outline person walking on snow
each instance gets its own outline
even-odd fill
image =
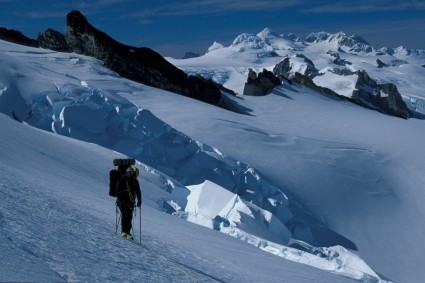
[[[121,236],[130,239],[134,239],[130,232],[132,227],[133,212],[136,202],[136,196],[137,198],[137,204],[136,206],[140,208],[142,203],[141,192],[139,183],[137,179],[136,173],[132,167],[128,167],[125,171],[125,174],[120,174],[120,178],[117,187],[116,196],[117,194],[117,204],[121,212],[121,219],[122,231]],[[122,168],[119,168],[120,172]]]

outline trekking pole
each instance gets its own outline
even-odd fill
[[[132,209],[132,215],[133,213],[134,217],[132,217],[131,224],[131,228],[132,234],[134,237],[135,232],[134,225],[134,219],[137,215],[137,213],[134,205]]]
[[[116,223],[115,227],[116,229],[115,234],[117,234],[118,228],[118,207],[116,203]]]
[[[119,213],[118,209],[118,205],[116,205],[116,229],[115,234],[119,233],[118,232],[118,227],[120,223],[121,219],[121,213]]]
[[[139,241],[141,244],[141,207],[139,207],[139,225],[140,229],[139,234]]]

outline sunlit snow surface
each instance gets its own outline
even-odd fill
[[[333,282],[346,278],[375,282],[380,277],[396,281],[418,282],[424,272],[420,266],[423,244],[412,239],[420,239],[424,231],[424,209],[419,201],[424,196],[422,166],[424,151],[422,143],[425,134],[422,121],[413,119],[407,121],[387,116],[344,102],[336,101],[302,87],[283,85],[265,98],[229,98],[249,111],[249,115],[241,115],[129,81],[102,67],[97,61],[83,56],[22,47],[0,41],[0,59],[4,66],[0,71],[0,110],[16,120],[52,132],[102,146],[138,159],[140,168],[145,169],[140,178],[145,200],[142,216],[146,223],[142,238],[165,255],[171,251],[160,246],[173,235],[191,234],[191,240],[174,239],[168,244],[174,255],[201,256],[203,263],[188,259],[183,263],[191,270],[207,268],[202,280],[249,281],[281,282],[282,271],[271,271],[263,278],[248,270],[261,260],[256,258],[227,266],[226,270],[245,274],[220,277],[217,261],[232,252],[232,259],[245,257],[234,248],[203,258],[217,249],[205,247],[196,238],[211,241],[209,237],[218,237],[214,231],[207,232],[158,211],[164,211],[179,217],[235,237],[271,254],[345,276],[339,278],[323,272],[309,272],[309,276],[303,278],[304,264],[294,269],[300,271],[288,275],[288,282],[302,282],[314,280]],[[113,201],[107,197],[107,174],[117,153],[80,142],[75,150],[68,140],[40,132],[28,134],[25,127],[14,133],[12,122],[2,117],[3,132],[10,134],[3,141],[2,164],[11,164],[3,169],[2,193],[15,187],[20,190],[7,198],[0,214],[5,221],[1,231],[9,242],[1,246],[6,255],[29,252],[46,263],[46,269],[36,264],[34,268],[45,270],[38,279],[88,280],[91,276],[83,269],[74,274],[69,272],[111,251],[105,248],[82,259],[77,256],[96,247],[96,243],[90,241],[74,252],[76,263],[64,263],[60,256],[48,255],[48,250],[86,240],[79,226],[89,227],[92,222],[98,223],[87,232],[102,243],[116,247],[111,257],[116,256],[124,244],[112,239],[115,213]],[[32,212],[43,198],[33,196],[42,190],[52,200],[72,197],[71,202],[80,206],[51,205],[45,209],[69,215],[69,224],[64,224],[53,217],[22,211],[23,220],[46,224],[29,226],[12,217],[10,209],[20,202],[28,202]],[[235,64],[238,73],[229,70],[227,85],[243,85],[248,64],[239,58]],[[55,235],[57,242],[50,243],[45,237],[56,227],[62,228]],[[105,271],[95,279],[118,280]],[[288,266],[288,262],[270,258],[273,266]],[[156,281],[173,281],[174,275],[165,274]],[[30,185],[39,178],[43,179],[41,189]],[[13,280],[14,271],[1,276],[5,280]],[[58,142],[64,144],[54,151],[49,149]],[[38,146],[29,147],[32,134]],[[13,139],[24,140],[23,145],[13,143]],[[156,223],[158,217],[163,225],[160,229]],[[47,229],[37,237],[37,229]],[[86,212],[91,210],[87,220],[83,220]],[[11,271],[18,268],[11,262]],[[148,276],[145,268],[140,273]],[[37,242],[44,246],[33,247]],[[358,251],[347,250],[357,247]]]
[[[340,75],[337,71],[353,72],[365,70],[373,80],[380,84],[387,83],[394,83],[410,110],[420,113],[425,115],[425,95],[423,88],[425,57],[425,51],[410,49],[404,47],[392,48],[385,47],[378,49],[363,43],[359,38],[354,37],[354,41],[351,46],[348,42],[353,39],[342,33],[333,34],[321,33],[314,34],[318,38],[323,37],[322,40],[316,40],[312,42],[303,41],[294,35],[277,35],[269,29],[265,29],[256,35],[252,34],[243,34],[238,36],[230,46],[224,46],[219,43],[215,42],[203,56],[184,60],[167,58],[172,63],[191,74],[199,74],[206,78],[214,80],[239,93],[243,93],[244,84],[247,78],[248,67],[258,72],[264,69],[273,70],[274,66],[285,58],[289,58],[293,73],[298,72],[305,75],[306,63],[299,56],[304,56],[313,63],[318,72],[313,80],[315,84],[328,88],[343,96],[351,97],[357,80],[357,75]],[[385,67],[378,68],[378,60],[383,63]]]

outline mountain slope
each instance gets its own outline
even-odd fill
[[[275,183],[280,184],[292,193],[316,215],[341,234],[346,236],[356,244],[362,258],[377,272],[397,282],[419,282],[422,275],[420,254],[425,250],[420,239],[425,231],[423,223],[425,212],[420,201],[424,196],[422,184],[425,180],[421,173],[425,154],[421,144],[425,133],[422,121],[414,119],[407,121],[390,117],[344,102],[339,102],[296,86],[277,89],[270,95],[262,98],[246,97],[241,101],[244,106],[255,110],[251,112],[252,117],[224,119],[222,113],[208,115],[191,122],[188,116],[189,106],[176,109],[171,113],[167,110],[171,105],[145,101],[145,105],[159,117],[192,137],[221,149],[224,154],[230,154],[237,159],[242,159],[263,173]],[[206,134],[218,132],[223,135]]]
[[[159,188],[142,179],[144,202],[141,212],[143,247],[136,246],[114,235],[115,210],[114,200],[107,195],[107,173],[111,166],[111,158],[120,156],[115,153],[98,146],[51,134],[20,124],[1,114],[0,119],[0,128],[2,135],[0,150],[1,170],[0,192],[2,196],[0,212],[1,221],[0,232],[2,238],[0,258],[3,267],[0,276],[0,281],[73,281],[108,282],[112,281],[189,282],[309,282],[352,282],[347,279],[304,265],[300,265],[258,250],[237,240],[176,218],[158,211],[156,202],[167,194]],[[135,223],[136,240],[139,226]]]
[[[198,191],[196,186],[207,180],[221,183],[219,188],[232,192],[236,188],[244,189],[237,193],[247,201],[236,218],[228,218],[229,225],[224,221],[218,227],[223,233],[230,227],[233,235],[275,254],[289,258],[296,254],[295,261],[310,260],[309,264],[359,280],[377,280],[376,273],[395,281],[418,282],[423,274],[420,266],[423,244],[419,241],[412,241],[412,237],[419,239],[423,233],[424,210],[417,200],[423,198],[422,160],[425,154],[421,146],[424,134],[423,121],[415,119],[404,120],[391,117],[318,93],[300,85],[282,85],[265,97],[227,98],[237,107],[242,108],[251,115],[240,115],[189,99],[123,79],[99,65],[97,61],[85,56],[25,48],[1,41],[1,60],[7,63],[1,72],[0,109],[15,119],[48,130],[92,142],[97,142],[130,155],[138,155],[141,161],[150,164],[142,180],[152,197],[151,206],[153,211],[172,209],[175,215],[205,225],[203,215],[190,213],[196,208],[195,195],[190,195],[184,208],[181,192]],[[352,253],[339,247],[317,248],[318,256],[312,257],[311,247],[295,240],[301,236],[312,235],[309,240],[321,241],[328,239],[313,229],[319,223],[326,233],[335,232],[354,244],[358,249],[357,253],[366,265]],[[261,230],[272,222],[263,221],[263,226],[257,226],[261,219],[272,220],[274,215],[284,217],[296,207],[301,208],[290,221],[281,221],[291,233],[290,245],[298,245],[299,250],[295,250],[272,241],[274,229]],[[111,156],[100,161],[102,168],[97,172],[108,172]],[[277,204],[284,213],[270,210],[271,214],[261,210]],[[296,269],[292,282],[303,282]],[[19,167],[20,162],[15,166],[23,172],[33,172],[29,167]],[[48,175],[46,186],[59,182]],[[73,188],[78,175],[66,181]],[[270,195],[274,188],[279,188],[280,195]],[[75,162],[68,168],[79,168],[80,162]],[[42,167],[35,171],[27,176],[37,176]],[[188,149],[197,153],[187,158]],[[285,196],[289,201],[291,209],[287,210]],[[161,230],[170,240],[169,230]],[[83,178],[84,183],[100,186]],[[236,61],[235,65],[243,65],[245,61]],[[215,232],[198,227],[199,231]],[[259,238],[265,232],[267,240]],[[107,112],[106,118],[98,119]],[[108,203],[108,218],[111,207]],[[91,154],[84,154],[86,160]],[[183,168],[187,171],[172,170]],[[44,150],[42,156],[49,155]]]

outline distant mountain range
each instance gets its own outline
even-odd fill
[[[365,107],[390,115],[405,118],[415,117],[422,118],[425,113],[425,101],[423,91],[425,56],[425,51],[402,47],[394,48],[385,47],[378,49],[372,46],[364,39],[357,35],[348,36],[342,32],[334,34],[324,32],[314,33],[302,38],[293,34],[279,35],[266,28],[256,35],[245,33],[237,36],[231,45],[226,47],[215,41],[204,56],[187,60],[180,60],[168,58],[170,62],[191,74],[201,75],[206,78],[214,80],[243,95],[265,95],[276,85],[271,77],[265,71],[271,72],[282,82],[295,82],[304,85],[340,99],[344,99]],[[235,82],[235,77],[241,77],[247,80],[244,89],[232,87],[239,84]]]
[[[245,33],[237,36],[231,45],[226,47],[215,41],[204,56],[187,52],[183,60],[171,58],[164,59],[161,55],[151,49],[128,46],[116,41],[106,34],[92,26],[79,11],[71,11],[67,16],[67,29],[65,34],[49,29],[39,34],[37,40],[31,39],[16,31],[0,28],[0,38],[20,44],[35,47],[40,47],[63,52],[74,52],[94,57],[102,61],[104,65],[124,77],[135,81],[190,97],[231,110],[232,106],[227,103],[222,93],[253,95],[266,95],[272,88],[281,83],[298,83],[340,99],[344,99],[362,106],[390,115],[407,119],[412,117],[423,118],[425,114],[425,99],[422,90],[425,62],[425,50],[419,50],[402,47],[394,48],[385,47],[377,49],[360,36],[356,35],[347,36],[344,32],[333,34],[324,32],[312,33],[303,39],[294,34],[279,35],[266,28],[256,35]],[[236,77],[232,73],[238,77],[242,76],[246,82],[244,90],[233,86],[241,82],[231,82]],[[199,69],[199,65],[205,66]]]

